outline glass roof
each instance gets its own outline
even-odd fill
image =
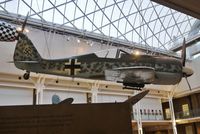
[[[35,19],[41,20],[42,23],[52,22],[58,24],[63,27],[71,27],[75,29],[84,31],[86,32],[99,34],[107,37],[119,39],[125,41],[131,45],[135,42],[143,45],[147,47],[151,47],[163,50],[168,50],[174,46],[178,42],[180,43],[183,37],[187,37],[190,32],[191,28],[197,19],[153,2],[149,0],[0,0],[0,8],[1,12],[18,14],[26,16],[27,12],[29,12],[29,16]]]

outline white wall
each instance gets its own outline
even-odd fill
[[[161,120],[163,119],[163,115],[162,108],[161,99],[153,98],[143,98],[140,102],[140,108],[142,111],[142,119],[147,120]],[[133,108],[134,115],[136,115],[137,114],[136,109],[136,105],[134,105]],[[159,112],[159,110],[161,111],[162,115],[159,114],[156,115],[156,110],[158,114]],[[134,116],[134,119],[136,119],[136,116]],[[143,113],[146,111],[146,114]],[[149,115],[148,112],[148,111],[150,111]],[[153,114],[152,112],[153,109]]]
[[[118,95],[114,95],[102,94],[98,94],[97,99],[97,100],[99,103],[104,102],[122,102],[128,99],[128,96]]]
[[[67,98],[71,98],[71,96],[74,100],[73,104],[76,103],[86,103],[87,101],[86,93],[74,92],[65,91],[51,90],[44,90],[43,95],[43,104],[52,104],[52,96],[54,95],[58,95],[61,101]]]
[[[33,96],[33,90],[29,89],[22,88],[0,87],[0,106],[7,105],[29,105],[33,104],[33,99],[32,94]]]

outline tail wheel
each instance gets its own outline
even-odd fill
[[[24,79],[27,80],[30,78],[30,73],[28,72],[26,72],[23,76]]]

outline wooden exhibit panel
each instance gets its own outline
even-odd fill
[[[199,0],[151,0],[153,1],[168,7],[179,11],[192,16],[196,18],[200,19],[200,4]]]
[[[78,104],[68,105],[64,104],[52,105],[46,105],[24,106],[4,106],[0,107],[0,134],[59,134],[113,134],[132,134],[131,117],[131,107],[129,103],[108,103],[104,104]]]

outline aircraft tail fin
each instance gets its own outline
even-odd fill
[[[186,56],[186,42],[184,37],[182,48],[182,55],[181,53],[182,64],[183,68],[185,66]]]
[[[136,104],[137,102],[141,100],[144,96],[148,94],[149,90],[146,90],[142,92],[134,96],[133,96],[125,101],[125,103],[130,103],[132,105]]]
[[[40,61],[42,58],[36,49],[31,41],[25,34],[21,33],[19,33],[19,38],[17,43],[16,46],[13,59],[14,59],[14,63],[15,61],[16,63],[20,61],[24,61],[22,62],[29,61]]]

